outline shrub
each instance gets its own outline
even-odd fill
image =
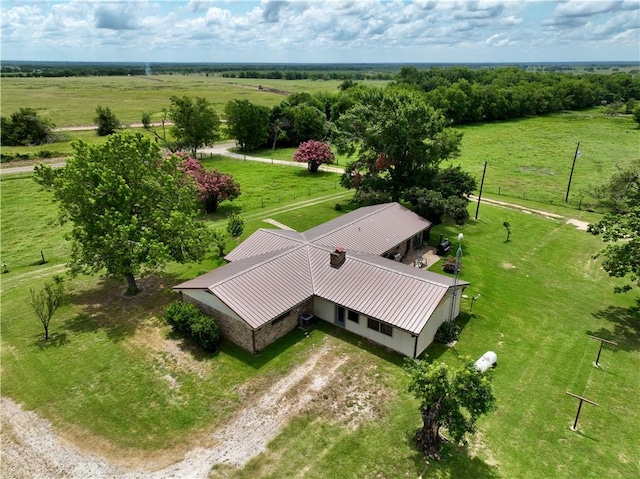
[[[341,203],[336,203],[336,204],[334,208],[335,211],[342,211],[343,208]]]
[[[96,114],[94,121],[97,126],[97,134],[100,136],[105,136],[113,134],[120,126],[120,122],[116,116],[109,107],[98,106],[96,109]]]
[[[47,143],[51,137],[53,125],[48,119],[44,119],[38,116],[38,110],[31,108],[21,108],[8,117],[1,117],[0,142],[3,146],[23,146]]]
[[[438,329],[434,338],[435,341],[441,343],[445,344],[449,343],[458,339],[459,335],[459,328],[457,324],[452,320],[450,321],[445,321]]]
[[[199,315],[200,317],[201,313],[194,304],[181,301],[173,303],[167,307],[165,317],[168,324],[172,327],[175,332],[186,335],[191,335],[191,325]]]
[[[166,320],[175,332],[194,339],[199,346],[206,352],[213,352],[217,351],[220,338],[220,330],[214,319],[203,314],[194,304],[181,301],[177,301],[168,306],[165,315]]]
[[[196,316],[191,324],[191,335],[205,352],[215,352],[217,351],[220,338],[220,330],[214,319],[201,313],[197,318]]]

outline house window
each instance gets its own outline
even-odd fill
[[[384,323],[380,323],[380,332],[388,336],[392,336],[392,334],[393,328],[389,325]]]
[[[359,323],[359,315],[357,312],[349,310],[348,313],[348,319],[356,323]]]
[[[381,322],[372,318],[368,318],[368,328],[378,331],[388,336],[392,336],[393,328],[389,325]]]

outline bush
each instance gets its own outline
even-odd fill
[[[191,333],[191,324],[196,317],[202,314],[194,304],[179,301],[173,303],[167,307],[165,317],[168,324],[172,327],[174,331],[181,334],[188,335]]]
[[[30,108],[20,108],[19,110],[8,117],[1,117],[0,142],[3,146],[24,146],[47,143],[51,138],[53,125],[49,120],[39,117],[37,110]]]
[[[335,211],[342,211],[343,208],[341,203],[336,203],[336,204],[334,208]]]
[[[214,319],[201,313],[191,324],[191,335],[205,352],[215,352],[217,351],[220,338],[220,330]]]
[[[214,319],[203,314],[194,304],[181,301],[177,301],[168,306],[165,315],[165,319],[174,331],[185,336],[193,338],[202,349],[207,352],[213,352],[217,351],[220,338],[220,333],[219,328]]]
[[[445,344],[449,343],[458,339],[459,335],[459,328],[457,324],[452,320],[450,321],[445,321],[438,329],[434,338],[435,341],[441,343]]]
[[[94,119],[95,124],[97,125],[97,134],[100,136],[105,136],[113,134],[120,126],[120,122],[118,119],[109,107],[98,106],[96,109],[96,116]]]

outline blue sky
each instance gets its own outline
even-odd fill
[[[617,61],[640,61],[640,0],[497,1],[359,0],[257,1],[211,0],[171,1],[161,0],[109,1],[93,0],[2,0],[0,10],[2,60],[17,60],[180,62],[343,63],[476,62]]]

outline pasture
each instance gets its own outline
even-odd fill
[[[571,217],[593,222],[600,216],[589,211],[591,189],[638,155],[639,129],[629,116],[607,116],[600,108],[519,120],[457,127],[464,133],[460,157],[451,161],[480,178],[484,161],[489,161],[483,195],[556,212],[566,219],[553,219],[483,204],[478,218],[464,226],[462,279],[471,283],[467,296],[482,294],[471,310],[467,299],[463,306],[461,339],[452,349],[433,344],[426,353],[430,359],[456,363],[464,354],[476,358],[489,349],[498,353],[498,366],[493,373],[498,408],[482,420],[468,447],[446,446],[443,461],[429,463],[412,448],[411,436],[420,423],[416,402],[407,392],[401,357],[324,323],[306,336],[297,330],[254,357],[226,342],[218,355],[207,355],[171,333],[161,318],[165,307],[177,297],[170,287],[224,263],[212,250],[201,264],[169,265],[164,272],[141,280],[142,294],[131,299],[123,295],[125,285],[96,276],[68,279],[69,301],[53,318],[50,343],[41,342],[42,328],[27,306],[30,288],[39,288],[54,274],[63,274],[69,251],[50,193],[41,190],[27,175],[0,178],[0,259],[10,271],[0,276],[2,393],[51,422],[62,436],[128,468],[151,463],[158,469],[182,458],[191,448],[211,445],[211,432],[223,425],[316,350],[327,343],[335,355],[348,358],[325,389],[285,426],[265,452],[241,468],[217,465],[210,477],[239,478],[251,477],[438,478],[635,477],[640,471],[637,455],[640,383],[640,317],[632,295],[613,295],[612,287],[619,282],[607,276],[592,257],[604,244],[564,221]],[[223,79],[219,77],[168,75],[155,77],[33,78],[3,78],[2,116],[24,105],[37,108],[59,126],[92,124],[96,105],[109,106],[124,123],[138,122],[143,111],[159,112],[168,106],[170,95],[202,96],[215,103],[220,114],[227,100],[244,98],[271,107],[285,96],[259,87],[290,91],[335,90],[340,82]],[[339,175],[321,172],[310,176],[305,169],[211,157],[203,160],[204,165],[234,175],[244,193],[232,203],[223,203],[218,213],[201,218],[212,227],[223,227],[229,213],[238,212],[247,219],[243,239],[271,218],[301,231],[340,215],[333,206],[346,204],[352,193],[339,188]],[[565,390],[596,400],[600,407],[584,405],[577,432],[570,430],[578,403]],[[586,334],[617,341],[618,347],[604,347],[600,370],[591,366],[600,345]],[[583,151],[574,171],[569,207],[563,201],[577,141]],[[454,239],[459,229],[446,223],[433,228],[432,243],[442,234]],[[94,132],[72,132],[69,137],[101,142]],[[69,153],[68,142],[34,148]],[[293,150],[277,150],[273,159],[290,159]],[[511,242],[505,242],[504,220],[512,224]],[[40,264],[42,250],[48,263]]]
[[[58,127],[94,124],[95,110],[97,106],[109,107],[120,120],[128,124],[139,123],[143,112],[153,113],[153,119],[160,121],[162,110],[170,106],[170,96],[195,96],[202,97],[213,103],[219,115],[223,113],[227,101],[246,99],[256,104],[272,107],[280,103],[287,96],[274,90],[290,92],[336,91],[341,81],[281,80],[226,78],[215,76],[191,75],[150,75],[152,76],[108,77],[28,78],[2,78],[3,97],[0,111],[2,116],[7,116],[21,107],[37,108],[42,116],[49,119]],[[377,85],[384,82],[370,82]]]
[[[297,330],[255,357],[227,343],[217,355],[204,355],[189,343],[172,335],[162,320],[163,309],[176,298],[170,286],[222,264],[212,251],[201,265],[169,265],[165,272],[141,280],[143,293],[131,299],[123,295],[124,285],[98,277],[79,277],[69,281],[70,301],[52,320],[52,340],[47,345],[40,340],[41,328],[26,305],[30,287],[39,288],[52,273],[61,273],[68,250],[51,196],[26,177],[3,177],[0,181],[2,258],[10,267],[2,277],[2,393],[50,421],[67,440],[90,446],[92,451],[130,467],[147,463],[161,468],[181,458],[190,448],[211,444],[211,434],[322,344],[328,343],[335,354],[349,359],[323,391],[279,433],[265,452],[240,469],[218,465],[210,477],[396,478],[401,477],[539,478],[544,477],[627,478],[638,474],[637,447],[640,343],[639,320],[631,295],[613,295],[615,281],[605,274],[591,255],[603,246],[600,240],[559,220],[483,204],[478,218],[464,227],[462,280],[469,281],[468,297],[482,293],[471,314],[469,301],[463,303],[461,339],[452,349],[433,344],[426,353],[432,359],[456,363],[464,354],[476,358],[489,349],[498,353],[498,366],[493,373],[498,408],[482,420],[468,447],[446,446],[442,462],[425,461],[411,446],[411,436],[420,423],[416,402],[406,391],[407,379],[401,367],[403,358],[328,325],[320,325],[307,337]],[[247,219],[245,235],[268,225],[261,220],[270,217],[300,231],[339,215],[333,205],[346,200],[351,193],[331,188],[339,177],[328,173],[312,177],[303,169],[214,158],[204,164],[234,175],[244,194],[204,221],[223,226],[225,214],[239,210]],[[600,407],[584,405],[577,433],[570,430],[578,403],[564,393],[569,390],[598,402]],[[600,370],[591,367],[599,346],[587,333],[619,342],[617,347],[604,349]],[[459,228],[445,223],[433,228],[432,242],[442,234],[454,239]],[[281,195],[280,203],[261,205],[256,198]],[[511,242],[505,242],[504,220],[512,224]],[[555,210],[568,217],[578,212],[556,205]],[[595,221],[599,215],[581,211],[582,220]],[[40,266],[40,249],[50,262]]]

